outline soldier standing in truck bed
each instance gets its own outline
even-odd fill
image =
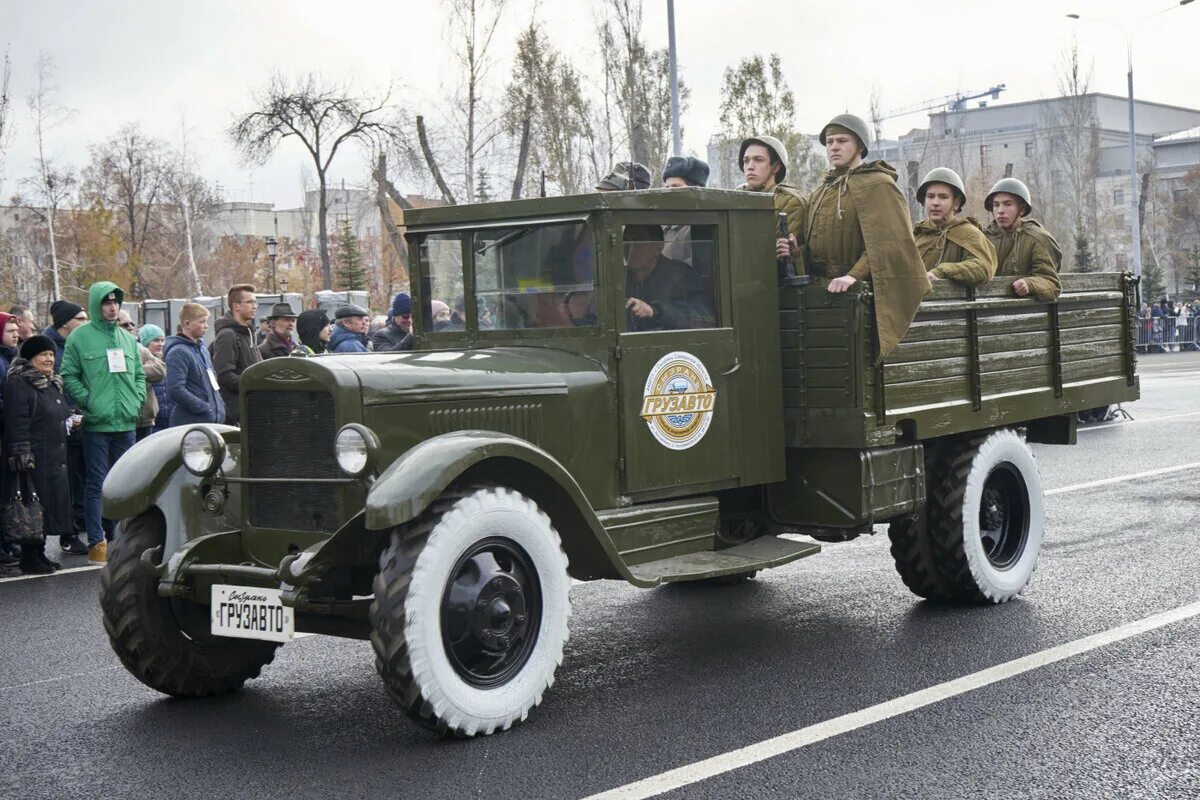
[[[967,286],[978,286],[986,283],[996,274],[997,258],[995,249],[984,234],[978,221],[971,217],[957,216],[966,201],[965,186],[960,176],[950,168],[940,167],[932,170],[927,174],[917,190],[917,200],[925,209],[925,218],[913,228],[914,239],[930,280],[949,279]]]
[[[780,140],[771,136],[762,135],[746,138],[741,144],[739,151],[739,168],[745,176],[745,182],[736,188],[742,191],[773,192],[776,212],[787,214],[790,241],[795,244],[801,231],[806,201],[804,195],[797,187],[784,182],[788,167],[788,156],[786,148]],[[777,249],[788,249],[788,240],[778,239]]]
[[[872,285],[881,359],[889,354],[902,339],[931,285],[914,243],[907,205],[896,183],[896,171],[884,161],[867,161],[869,135],[865,121],[855,115],[841,114],[824,126],[818,140],[825,146],[832,169],[809,198],[800,248],[808,274],[828,281],[829,293],[845,292],[857,281],[870,279]],[[790,251],[780,247],[780,256]],[[795,257],[795,241],[791,253]]]
[[[994,219],[985,232],[997,252],[998,262],[997,277],[1017,278],[1011,282],[1014,292],[1021,297],[1031,296],[1044,301],[1054,301],[1061,292],[1061,283],[1058,274],[1061,262],[1061,249],[1052,235],[1036,220],[1027,218],[1032,210],[1030,191],[1023,182],[1014,178],[1005,178],[995,183],[985,200],[985,209],[993,214]]]

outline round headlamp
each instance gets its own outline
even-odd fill
[[[373,468],[379,448],[378,439],[370,429],[356,423],[350,423],[340,429],[335,440],[335,455],[338,466],[346,474],[352,477],[361,477],[366,474]]]
[[[225,448],[224,440],[212,430],[202,427],[196,427],[186,431],[181,444],[181,455],[185,468],[195,475],[202,477],[210,476],[216,472],[223,461]]]

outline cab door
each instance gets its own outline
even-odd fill
[[[682,321],[683,326],[657,327],[640,322],[623,304],[617,309],[622,475],[622,492],[627,495],[670,496],[738,485],[738,459],[734,455],[741,379],[738,340],[729,316],[728,277],[721,268],[724,243],[719,240],[716,215],[692,215],[681,219],[652,217],[653,224],[662,223],[668,237],[682,227],[690,234],[687,246],[679,246],[679,239],[663,242],[664,259],[654,269],[672,270],[691,286],[689,292],[675,292],[695,296],[695,283],[699,283],[709,308]],[[645,259],[645,252],[632,252],[634,247],[644,248],[646,220],[640,216],[623,220],[609,241],[616,248],[609,263],[626,266],[616,271],[624,291],[615,295],[619,300],[657,292],[661,296],[645,298],[662,304],[671,295],[651,275],[634,271],[626,257]]]

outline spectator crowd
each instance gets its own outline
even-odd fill
[[[411,350],[411,299],[405,292],[395,295],[389,317],[372,332],[368,311],[352,304],[335,309],[332,322],[324,309],[295,312],[288,303],[274,303],[261,329],[254,327],[259,312],[254,285],[234,285],[227,295],[228,313],[214,322],[207,307],[192,302],[182,305],[172,336],[155,324],[138,325],[122,307],[126,294],[116,283],[101,281],[89,287],[87,308],[61,298],[50,305],[48,324],[40,332],[32,309],[18,304],[0,315],[0,506],[0,574],[46,574],[62,568],[47,544],[56,540],[63,553],[87,556],[90,564],[105,564],[115,522],[102,517],[101,491],[105,478],[121,456],[138,441],[166,428],[197,423],[238,424],[240,376],[249,365],[271,358],[332,353]],[[20,514],[8,514],[14,503],[41,510],[41,536],[31,537]]]
[[[1200,350],[1200,330],[1200,297],[1191,303],[1171,301],[1165,298],[1154,304],[1143,303],[1139,311],[1137,327],[1137,350],[1144,353],[1158,353]]]

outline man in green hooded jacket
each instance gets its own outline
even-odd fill
[[[84,415],[82,436],[87,473],[84,496],[84,510],[89,549],[89,562],[106,563],[106,532],[112,533],[112,522],[101,517],[101,487],[110,469],[133,444],[146,389],[146,381],[135,337],[116,323],[125,294],[114,282],[100,281],[89,288],[89,309],[91,320],[75,329],[67,339],[61,371],[65,389]]]
[[[1041,301],[1055,301],[1061,292],[1059,273],[1062,253],[1057,241],[1037,220],[1027,218],[1032,210],[1031,194],[1023,182],[1014,178],[1005,178],[995,184],[985,199],[985,209],[993,214],[994,219],[985,232],[997,252],[998,262],[997,277],[1003,277],[1011,281],[1013,292],[1020,297],[1032,296]]]
[[[808,274],[828,281],[827,290],[832,293],[845,292],[858,281],[871,280],[879,344],[879,359],[886,357],[902,339],[931,286],[914,241],[906,202],[897,185],[895,169],[882,160],[867,162],[869,133],[865,121],[853,115],[839,114],[819,134],[832,168],[808,200],[803,235],[799,243]]]
[[[972,217],[957,216],[966,201],[965,186],[960,176],[950,168],[941,167],[931,170],[917,189],[917,200],[924,208],[926,217],[913,228],[913,236],[930,280],[948,279],[967,286],[977,286],[985,284],[995,275],[997,265],[995,249],[985,236],[979,223]]]

